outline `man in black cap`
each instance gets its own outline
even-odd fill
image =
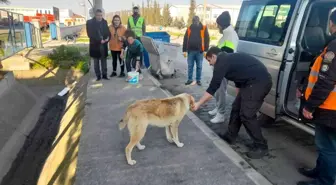
[[[203,64],[203,53],[208,50],[209,46],[210,39],[208,30],[206,26],[201,23],[199,18],[198,16],[194,16],[192,20],[192,24],[188,27],[184,36],[183,45],[183,51],[184,57],[187,57],[188,67],[188,81],[184,84],[187,85],[191,85],[193,82],[193,77],[194,65],[196,62],[196,77],[197,85],[201,86],[202,62]]]
[[[216,21],[218,26],[219,32],[223,35],[222,37],[218,42],[217,47],[224,51],[228,53],[232,53],[235,52],[239,41],[239,38],[236,32],[231,24],[231,19],[230,15],[228,11],[224,11],[217,19]],[[217,123],[224,122],[225,118],[225,114],[227,85],[227,79],[224,78],[221,84],[219,89],[215,92],[216,105],[215,109],[212,110],[208,112],[210,115],[215,116],[214,118],[209,121],[212,123]]]
[[[194,111],[198,110],[200,106],[211,99],[219,87],[224,78],[234,82],[239,91],[233,103],[230,117],[230,121],[228,126],[228,130],[224,135],[220,135],[220,137],[230,144],[234,144],[241,126],[243,124],[253,141],[253,148],[247,153],[247,157],[256,159],[264,156],[268,154],[268,147],[266,139],[263,137],[260,125],[259,124],[256,115],[263,103],[264,99],[271,89],[272,85],[272,78],[264,64],[254,57],[243,53],[227,53],[222,51],[217,47],[211,47],[205,56],[210,65],[214,66],[213,76],[209,86],[202,98],[194,105],[193,109]]]

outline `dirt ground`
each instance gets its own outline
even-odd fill
[[[41,171],[47,158],[53,149],[53,143],[58,133],[63,113],[65,109],[67,98],[66,96],[60,97],[56,95],[55,97],[49,99],[46,103],[40,115],[35,127],[28,136],[22,148],[13,163],[11,168],[7,174],[2,180],[1,185],[36,185],[38,181]]]

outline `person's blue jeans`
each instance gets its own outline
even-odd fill
[[[201,81],[202,68],[203,58],[203,53],[199,51],[189,51],[188,54],[188,59],[187,57],[188,65],[188,81],[192,81],[193,79],[193,73],[194,65],[196,62],[196,81]]]
[[[334,185],[335,181],[336,173],[336,130],[318,123],[317,122],[315,129],[315,142],[317,149],[318,153],[318,157],[315,170],[317,171],[318,175],[318,183],[322,185]]]

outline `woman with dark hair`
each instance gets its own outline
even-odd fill
[[[124,63],[120,56],[122,48],[123,48],[123,37],[125,33],[126,29],[123,25],[122,25],[120,16],[119,15],[115,15],[112,20],[112,23],[109,28],[111,33],[111,39],[109,43],[109,46],[111,51],[112,57],[112,61],[113,71],[110,77],[113,77],[117,75],[116,71],[117,67],[117,60],[119,60],[121,72],[120,73],[120,77],[124,77],[125,76],[124,69]]]

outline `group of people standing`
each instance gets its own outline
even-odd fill
[[[103,17],[103,12],[99,9],[95,11],[95,17],[87,21],[86,28],[88,36],[90,39],[90,57],[92,57],[94,62],[94,69],[98,81],[102,79],[109,80],[107,72],[107,57],[109,48],[112,56],[112,68],[113,70],[109,77],[113,77],[117,76],[117,72],[118,60],[120,67],[120,72],[119,77],[125,77],[125,65],[126,67],[126,72],[129,72],[133,69],[141,74],[141,69],[143,57],[143,45],[141,44],[140,37],[145,33],[146,29],[144,18],[140,16],[138,7],[133,7],[133,15],[129,17],[127,30],[122,23],[119,15],[115,15],[112,20],[112,23],[109,27],[107,21]]]

